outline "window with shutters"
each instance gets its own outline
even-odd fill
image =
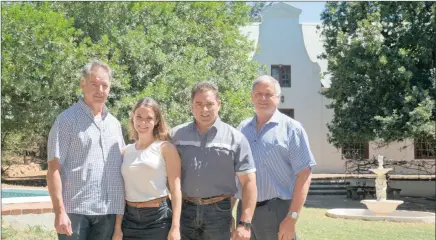
[[[345,145],[347,146],[342,147],[342,157],[346,159],[369,159],[369,146],[368,142],[354,142],[356,143],[352,143]]]
[[[422,138],[418,139],[415,139],[414,141],[415,159],[436,159],[436,141],[435,139],[427,138]]]
[[[291,66],[289,65],[272,65],[271,68],[271,76],[275,78],[275,79],[279,81],[281,87],[291,87]]]

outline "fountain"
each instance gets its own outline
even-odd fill
[[[361,203],[365,204],[369,210],[377,215],[386,215],[395,211],[398,206],[403,203],[403,201],[397,200],[387,200],[386,198],[387,182],[386,177],[386,173],[392,170],[392,168],[383,168],[383,156],[378,156],[378,168],[374,169],[369,169],[377,175],[375,182],[376,194],[376,200],[362,200]]]
[[[369,170],[376,174],[375,184],[376,192],[376,200],[368,200],[370,199],[363,200],[360,202],[366,205],[368,209],[331,209],[327,211],[326,215],[330,217],[337,218],[372,220],[397,221],[400,222],[424,222],[435,223],[435,214],[430,212],[395,210],[404,201],[396,200],[387,200],[386,195],[387,186],[386,173],[392,170],[392,168],[383,168],[383,161],[384,157],[379,155],[378,158],[378,168]]]

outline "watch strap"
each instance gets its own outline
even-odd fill
[[[238,225],[240,225],[244,226],[247,230],[250,229],[251,229],[252,223],[250,222],[239,221]]]

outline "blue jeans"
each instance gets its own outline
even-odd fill
[[[232,217],[231,212],[231,203],[230,199],[226,199],[217,203],[206,205],[198,205],[183,200],[181,219],[181,228],[182,240],[230,240],[230,229]]]
[[[172,214],[171,205],[169,200],[162,202],[159,207],[145,208],[138,208],[130,206],[126,204],[125,211],[122,224],[123,239],[128,240],[138,239],[159,240],[166,240],[172,223]]]
[[[113,234],[115,221],[115,214],[103,215],[89,215],[73,214],[69,213],[67,214],[70,219],[73,233],[71,237],[64,234],[58,234],[58,239],[61,240],[111,240]]]
[[[251,240],[277,240],[278,237],[279,227],[284,218],[286,217],[290,206],[291,200],[283,200],[277,198],[272,200],[261,206],[256,207],[252,221],[252,225]],[[238,223],[241,213],[241,206],[243,202],[239,201],[238,206],[238,214],[237,219]],[[295,235],[293,240],[297,240],[297,236]]]

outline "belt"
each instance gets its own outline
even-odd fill
[[[198,205],[206,205],[216,203],[224,200],[229,198],[233,196],[234,195],[222,195],[218,196],[215,196],[206,198],[188,197],[183,197],[184,200],[195,204]]]
[[[274,198],[270,199],[262,201],[256,203],[256,207],[259,207],[265,205],[271,201],[278,199],[279,198]]]
[[[133,207],[140,208],[146,208],[159,207],[161,203],[167,200],[168,198],[168,196],[164,196],[166,197],[163,197],[155,199],[149,201],[141,202],[131,202],[126,200],[126,204]]]

